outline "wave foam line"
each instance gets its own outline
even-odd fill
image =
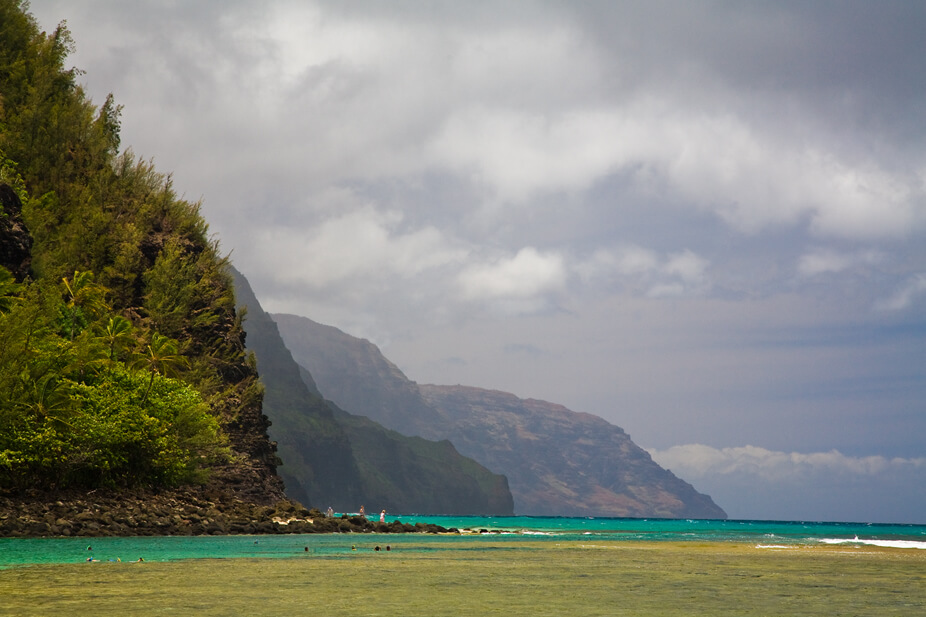
[[[860,539],[857,537],[852,539],[828,538],[820,538],[819,542],[827,544],[861,544],[891,548],[903,548],[926,549],[926,542],[922,541],[894,540],[874,540]]]

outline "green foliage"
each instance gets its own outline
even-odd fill
[[[155,375],[152,384],[144,374],[128,371],[122,366],[114,366],[86,381],[65,380],[54,384],[54,398],[41,407],[35,406],[17,417],[0,442],[0,481],[10,486],[132,486],[142,484],[174,484],[204,479],[203,464],[222,454],[222,441],[218,424],[197,392],[180,381]]]
[[[0,266],[0,314],[9,312],[16,302],[20,286],[16,283],[15,279],[8,269]]]
[[[147,400],[149,394],[155,378],[158,374],[169,375],[176,375],[179,367],[187,363],[186,359],[179,354],[179,345],[176,341],[158,333],[154,332],[135,364],[142,367],[148,371],[151,376],[143,400]]]
[[[74,43],[64,21],[49,34],[41,32],[22,0],[0,0],[0,182],[11,185],[23,204],[22,216],[33,241],[31,278],[20,284],[0,267],[0,487],[160,485],[202,480],[210,465],[225,452],[223,422],[231,422],[246,407],[259,406],[262,391],[244,354],[242,328],[236,315],[228,267],[199,212],[199,205],[177,198],[170,178],[129,151],[120,152],[121,108],[110,95],[98,109],[88,99],[77,81],[81,71],[66,65]]]
[[[177,242],[169,242],[161,252],[154,264],[143,276],[148,291],[145,306],[154,327],[173,336],[182,336],[187,325],[185,317],[189,314],[196,292],[198,280],[194,256],[186,254]]]
[[[132,337],[132,325],[129,320],[119,315],[116,315],[109,318],[101,337],[108,351],[108,358],[111,362],[116,360],[118,356],[117,354],[130,345],[134,340]]]
[[[222,454],[222,437],[218,422],[197,390],[182,381],[166,376],[186,362],[177,352],[177,342],[155,332],[145,344],[136,339],[130,322],[126,318],[108,313],[100,301],[103,291],[88,273],[76,272],[72,279],[63,281],[64,295],[57,286],[40,283],[25,286],[22,296],[0,318],[0,486],[129,486],[139,484],[170,484],[203,479],[203,466]],[[81,319],[71,319],[62,330],[61,315],[79,308]],[[69,327],[79,322],[80,330]]]
[[[23,180],[19,173],[15,162],[7,158],[2,149],[0,149],[0,184],[7,184],[12,188],[22,202],[26,201],[27,194]],[[8,213],[4,213],[2,204],[0,204],[0,217],[4,216]],[[2,103],[2,98],[0,98],[0,103]]]
[[[71,279],[66,277],[62,278],[63,295],[66,301],[59,311],[59,320],[63,333],[73,340],[76,335],[89,325],[91,319],[97,318],[108,309],[105,299],[105,289],[94,283],[93,273],[85,271],[75,271]]]

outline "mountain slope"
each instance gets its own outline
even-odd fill
[[[42,32],[22,1],[0,0],[0,497],[0,534],[193,533],[247,531],[275,507],[297,508],[285,500],[264,415],[256,372],[246,353],[227,263],[195,204],[176,196],[169,177],[120,147],[120,107],[109,97],[97,108],[77,82],[80,70],[66,67],[74,44],[64,22],[50,33]],[[123,527],[92,502],[104,499],[134,513]],[[177,511],[169,517],[161,512],[166,503]],[[79,497],[92,495],[89,512]],[[66,520],[74,511],[84,515],[79,521]],[[216,521],[236,518],[235,527]],[[30,518],[44,509],[41,521]]]
[[[725,513],[711,499],[658,465],[619,428],[593,415],[573,412],[560,405],[534,400],[524,400],[507,393],[457,386],[420,386],[409,380],[370,343],[300,316],[272,315],[294,358],[311,372],[324,395],[345,408],[367,416],[393,429],[431,439],[449,439],[462,454],[473,458],[495,472],[507,474],[517,513],[536,515],[726,518]]]
[[[282,465],[278,469],[285,482],[288,495],[306,504],[343,511],[353,511],[365,503],[371,510],[384,509],[397,512],[503,515],[513,513],[513,501],[504,476],[493,474],[477,463],[459,454],[451,443],[409,437],[385,428],[369,419],[352,415],[323,400],[315,389],[312,376],[297,365],[279,334],[277,326],[263,310],[245,278],[235,271],[238,305],[248,308],[244,326],[247,332],[247,348],[255,352],[262,381],[265,386],[264,411],[271,420],[270,434],[277,442]]]
[[[291,315],[275,314],[271,318],[279,325],[279,331],[297,363],[306,368],[315,380],[325,397],[336,402],[343,409],[372,418],[384,426],[407,435],[415,435],[439,439],[443,437],[421,432],[422,419],[437,415],[435,422],[448,420],[423,399],[415,383],[408,380],[398,367],[385,358],[373,344],[366,340],[352,337],[336,328],[317,323],[305,318]]]
[[[521,399],[508,393],[461,386],[420,385],[420,391],[427,402],[454,419],[446,435],[461,451],[483,462],[491,469],[504,470],[516,496],[518,511],[538,515],[660,517],[679,518],[724,518],[725,514],[710,499],[654,462],[648,453],[633,443],[623,430],[594,415],[573,412],[560,405],[532,399]]]

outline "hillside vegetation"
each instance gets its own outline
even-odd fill
[[[91,102],[78,82],[80,71],[66,64],[75,44],[64,24],[44,34],[19,0],[0,0],[0,385],[0,488],[8,490],[167,487],[209,481],[267,504],[282,498],[282,484],[274,472],[275,458],[260,408],[262,392],[253,363],[246,354],[228,266],[199,211],[199,204],[177,198],[169,177],[128,150],[120,150],[120,107],[110,95],[100,107]]]

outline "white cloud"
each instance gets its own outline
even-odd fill
[[[615,260],[615,267],[620,273],[628,275],[640,275],[647,274],[657,269],[658,265],[658,256],[652,251],[641,247],[631,246],[620,250]]]
[[[751,111],[752,93],[712,80],[700,84],[710,95],[690,97],[683,72],[658,72],[660,85],[619,79],[635,58],[584,32],[581,9],[565,19],[556,11],[508,12],[478,7],[466,11],[344,10],[318,3],[275,2],[261,9],[239,4],[202,10],[208,26],[188,17],[178,6],[166,11],[154,3],[137,8],[158,27],[147,31],[144,24],[101,25],[110,44],[88,50],[86,57],[109,67],[116,83],[106,84],[126,104],[126,131],[179,173],[231,184],[256,175],[289,175],[317,184],[379,180],[411,181],[428,172],[448,173],[484,190],[483,199],[524,204],[553,192],[584,192],[616,172],[685,204],[714,214],[738,231],[755,234],[770,227],[804,225],[822,237],[883,238],[908,236],[926,227],[923,161],[913,154],[909,166],[893,168],[880,159],[844,153],[838,135],[800,130],[814,119],[798,116],[787,130]],[[203,148],[214,141],[222,143],[222,166]],[[74,24],[97,24],[96,11],[73,16]],[[194,190],[211,201],[221,190]],[[178,106],[195,114],[164,112]],[[618,26],[638,17],[629,11]],[[185,36],[169,36],[180,27]]]
[[[403,217],[398,212],[381,212],[369,205],[350,212],[333,216],[310,228],[265,228],[256,234],[259,245],[267,248],[256,256],[265,262],[265,268],[273,273],[275,278],[318,289],[333,285],[340,286],[359,278],[372,279],[387,275],[411,277],[430,269],[461,261],[466,255],[466,250],[454,247],[441,232],[431,226],[404,232],[398,229]],[[273,270],[280,262],[290,264],[278,271]]]
[[[822,235],[859,238],[905,235],[926,223],[926,210],[922,205],[922,188],[919,180],[891,172],[873,163],[847,163],[823,144],[809,147],[786,141],[741,117],[667,107],[659,117],[643,113],[637,120],[650,141],[661,146],[653,152],[636,152],[633,160],[654,165],[670,189],[704,209],[714,212],[734,228],[751,234],[770,226],[798,224],[806,216],[813,231]]]
[[[888,458],[881,456],[851,457],[834,450],[826,452],[806,453],[774,451],[754,446],[715,448],[700,444],[689,444],[671,447],[665,450],[649,450],[654,460],[683,477],[696,479],[714,475],[725,476],[735,475],[755,477],[764,481],[786,481],[805,477],[809,474],[876,476],[893,472],[914,470],[926,472],[926,458]]]
[[[701,257],[688,249],[682,252],[670,255],[662,269],[668,275],[677,277],[687,284],[694,285],[700,285],[704,280],[709,262],[705,259]]]
[[[630,171],[642,186],[657,187],[700,209],[714,213],[734,229],[754,234],[771,226],[796,225],[809,220],[809,229],[818,235],[853,238],[902,237],[926,226],[926,205],[921,179],[890,171],[873,162],[846,162],[824,144],[808,146],[785,141],[743,117],[679,107],[682,102],[642,98],[616,105],[562,110],[512,110],[491,99],[451,114],[431,144],[432,161],[487,186],[499,200],[522,203],[546,192],[586,190],[610,174]]]
[[[675,298],[683,296],[685,292],[685,287],[680,283],[661,283],[652,286],[646,291],[645,296],[649,298]]]
[[[924,523],[923,513],[926,506],[926,458],[911,458],[876,456],[852,457],[835,450],[807,453],[774,451],[755,446],[716,448],[700,444],[689,444],[650,452],[655,461],[710,495],[734,519],[850,521],[893,523]]]
[[[501,258],[488,263],[470,265],[459,274],[457,282],[464,297],[471,300],[529,300],[562,290],[566,281],[566,269],[563,257],[555,252],[543,253],[532,247],[524,247],[513,256]]]
[[[620,120],[613,114],[599,111],[572,110],[565,113],[514,110],[488,103],[450,115],[440,133],[430,145],[434,160],[454,172],[464,175],[485,186],[501,201],[523,202],[546,192],[585,190],[595,181],[618,169],[621,162],[619,148],[615,142],[619,135],[614,124]]]
[[[613,249],[598,249],[586,260],[577,262],[573,268],[585,285],[594,286],[603,280],[623,280],[647,297],[655,298],[668,297],[679,297],[687,294],[700,293],[709,287],[710,282],[707,272],[710,264],[708,260],[687,249],[683,251],[661,256],[655,251],[634,245],[629,245]]]
[[[823,248],[819,248],[800,257],[797,268],[799,275],[810,277],[826,273],[838,273],[862,265],[869,265],[876,264],[883,260],[883,255],[877,251],[844,252]]]
[[[586,283],[595,284],[599,279],[611,277],[616,274],[623,276],[646,276],[657,270],[659,266],[659,257],[654,251],[634,245],[629,245],[614,249],[599,248],[588,259],[578,262],[574,267],[576,272]]]

